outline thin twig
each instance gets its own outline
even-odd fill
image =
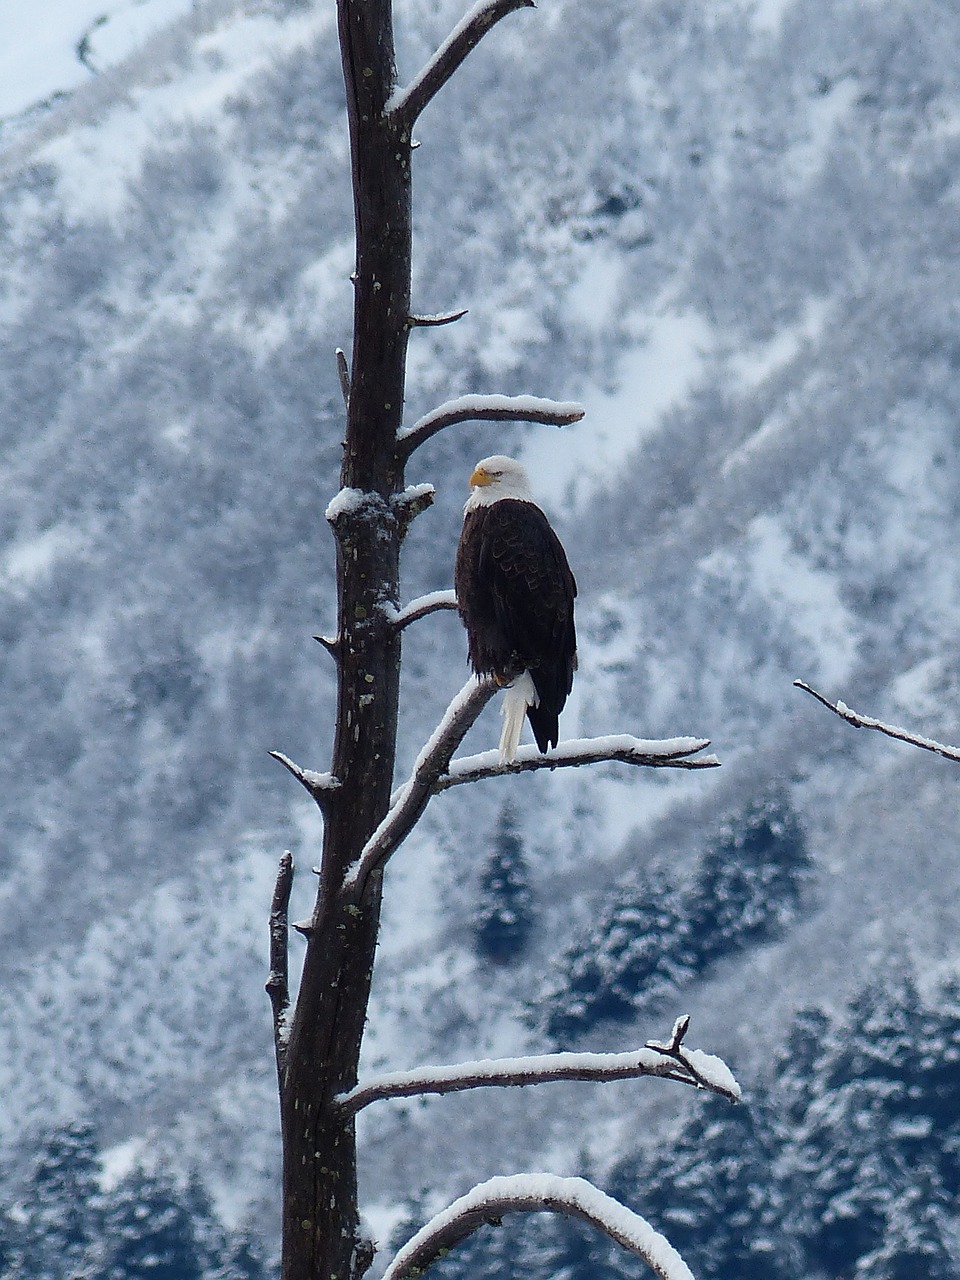
[[[499,753],[495,750],[452,760],[448,769],[435,783],[435,791],[440,792],[455,786],[483,779],[537,770],[579,766],[605,762],[619,762],[641,767],[687,769],[718,768],[721,762],[713,755],[691,759],[710,745],[710,740],[689,738],[661,742],[631,738],[628,734],[614,737],[563,741],[543,755],[533,746],[520,747],[514,760],[508,764],[501,763]]]
[[[872,729],[892,738],[931,752],[953,762],[960,763],[960,749],[908,731],[854,711],[841,701],[832,702],[803,681],[798,679],[793,682],[794,686],[808,693],[824,706],[854,727]]]
[[[384,1273],[383,1280],[400,1280],[419,1275],[429,1265],[485,1224],[498,1224],[508,1212],[555,1212],[587,1221],[631,1252],[642,1258],[661,1280],[693,1280],[692,1274],[675,1249],[642,1218],[585,1180],[540,1173],[491,1178],[472,1189],[428,1222],[394,1257]]]
[[[573,424],[583,418],[585,409],[577,402],[562,402],[530,396],[512,396],[498,395],[468,395],[442,404],[421,418],[411,427],[398,433],[397,448],[399,457],[405,460],[421,445],[446,427],[467,421],[521,421],[561,427]]]
[[[276,1062],[279,1086],[283,1090],[287,1042],[285,1020],[290,1001],[288,970],[288,910],[293,880],[294,866],[291,852],[286,850],[280,859],[269,919],[269,948],[270,972],[265,986],[272,1008]]]
[[[499,20],[515,10],[526,7],[535,7],[535,0],[479,0],[461,20],[419,73],[409,85],[395,93],[385,104],[385,113],[409,132],[421,112],[454,73],[482,38]]]

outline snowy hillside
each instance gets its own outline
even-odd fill
[[[423,313],[468,306],[459,324],[412,334],[406,419],[469,391],[580,398],[589,412],[576,428],[462,426],[419,450],[409,479],[436,485],[437,504],[412,527],[403,562],[406,595],[448,587],[468,472],[483,453],[520,451],[567,545],[579,584],[580,669],[562,732],[711,736],[723,770],[677,778],[611,767],[485,783],[440,797],[391,868],[367,1063],[395,1066],[543,1047],[558,1024],[593,1048],[616,1049],[666,1033],[675,1013],[692,1012],[695,1044],[722,1054],[758,1097],[796,1087],[788,1066],[773,1068],[804,1007],[823,1009],[824,1045],[809,1070],[832,1080],[868,977],[898,975],[885,1009],[908,1010],[914,970],[929,1014],[960,958],[959,776],[955,767],[844,727],[791,686],[801,676],[865,711],[958,741],[960,298],[960,10],[944,0],[789,0],[764,4],[549,0],[504,22],[421,119],[415,162],[415,305]],[[322,514],[337,486],[342,407],[332,351],[350,343],[352,220],[334,6],[305,0],[235,0],[163,6],[163,23],[98,46],[152,6],[122,6],[90,36],[92,69],[0,133],[0,466],[0,712],[5,749],[0,760],[0,1170],[17,1186],[39,1142],[69,1122],[90,1122],[119,1169],[148,1151],[183,1178],[196,1170],[231,1226],[253,1218],[272,1249],[276,1216],[276,1106],[265,974],[267,909],[277,857],[288,847],[298,861],[298,912],[309,910],[320,820],[267,750],[324,769],[331,742],[332,669],[311,636],[333,622],[333,544]],[[482,1176],[538,1168],[618,1176],[699,1100],[636,1084],[388,1105],[365,1120],[367,1206],[380,1236]],[[459,621],[437,614],[405,633],[402,767],[466,675]],[[505,801],[516,811],[530,924],[505,964],[477,946],[476,916]],[[397,0],[399,60],[410,74],[460,16],[459,0]],[[771,813],[750,883],[728,884],[719,871],[748,857],[757,813]],[[895,1230],[885,1201],[875,1233],[852,1259],[879,1257]],[[809,1160],[817,1132],[809,1098],[795,1111]],[[490,709],[469,741],[490,746],[499,730]],[[799,1276],[823,1242],[776,1264]],[[957,1030],[944,1013],[945,1058],[956,1071]],[[591,977],[582,955],[590,938],[608,959]],[[775,1204],[756,1229],[789,1232]],[[932,1138],[929,1176],[950,1185]],[[770,1156],[787,1184],[802,1161]],[[781,880],[767,876],[766,856],[786,858]],[[752,933],[730,908],[750,898]]]

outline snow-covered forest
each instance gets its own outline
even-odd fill
[[[409,476],[438,490],[405,545],[405,597],[449,587],[468,474],[484,453],[518,452],[566,546],[579,584],[580,667],[561,733],[710,736],[723,768],[684,776],[610,766],[488,781],[440,796],[391,866],[366,1065],[388,1069],[560,1047],[618,1050],[667,1034],[677,1013],[691,1012],[696,1043],[724,1056],[746,1090],[736,1108],[653,1079],[380,1103],[363,1116],[361,1181],[370,1230],[386,1247],[480,1178],[535,1169],[590,1177],[664,1231],[703,1280],[960,1278],[960,894],[958,766],[843,725],[791,685],[798,676],[869,713],[959,741],[960,413],[960,11],[951,0],[548,1],[501,24],[420,120],[415,164],[414,304],[424,313],[469,307],[458,324],[411,335],[406,421],[466,392],[580,399],[587,417],[573,428],[460,425],[422,446]],[[266,921],[278,855],[289,848],[299,865],[293,916],[311,902],[320,818],[267,750],[327,767],[334,673],[312,636],[333,624],[333,542],[323,514],[338,485],[343,402],[332,352],[349,342],[353,221],[334,6],[317,0],[193,0],[98,62],[95,28],[82,75],[0,122],[0,633],[0,823],[0,1273],[23,1279],[269,1276],[277,1250],[277,1099],[266,975]],[[437,1275],[620,1280],[640,1265],[570,1225],[538,1218],[478,1234]],[[402,769],[467,676],[464,635],[455,615],[426,617],[404,633]],[[414,71],[462,14],[461,0],[396,0],[400,67]],[[494,745],[500,730],[492,707],[467,739],[473,751]]]

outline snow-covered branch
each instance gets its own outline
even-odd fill
[[[798,679],[793,682],[795,686],[808,693],[824,706],[854,727],[872,729],[890,737],[936,754],[954,762],[960,763],[960,748],[942,743],[854,711],[841,701],[832,702],[803,681]]]
[[[285,1021],[289,1005],[288,959],[288,911],[293,879],[294,866],[291,853],[286,850],[280,859],[269,919],[270,956],[270,970],[266,986],[272,1009],[276,1061],[279,1083],[282,1090],[287,1041]]]
[[[401,122],[409,130],[425,107],[450,78],[481,39],[499,20],[514,11],[524,7],[535,7],[535,0],[477,0],[409,85],[395,92],[385,104],[385,114]]]
[[[452,760],[445,774],[438,778],[434,788],[439,792],[454,786],[486,778],[535,770],[577,766],[613,761],[639,766],[659,768],[698,769],[719,767],[720,762],[715,755],[692,758],[711,744],[709,739],[681,738],[662,740],[645,740],[626,735],[611,735],[603,737],[562,741],[543,755],[533,746],[520,747],[514,760],[508,764],[502,764],[497,749]]]
[[[649,1044],[642,1049],[618,1053],[566,1052],[476,1061],[440,1066],[427,1066],[409,1071],[386,1073],[358,1085],[340,1098],[341,1105],[357,1112],[374,1101],[427,1094],[443,1094],[485,1087],[519,1087],[561,1081],[605,1082],[649,1076],[669,1079],[709,1090],[734,1101],[740,1100],[740,1088],[723,1061],[699,1051],[684,1049],[674,1030],[674,1039],[666,1046]],[[690,1019],[683,1019],[682,1032],[686,1031]]]
[[[692,1274],[676,1250],[645,1220],[582,1178],[561,1177],[548,1174],[520,1174],[508,1177],[494,1177],[474,1187],[433,1218],[400,1249],[386,1269],[382,1280],[402,1280],[420,1274],[425,1268],[486,1223],[498,1224],[504,1214],[512,1212],[557,1212],[589,1222],[625,1248],[643,1259],[661,1280],[693,1280]]]
[[[683,1043],[690,1021],[690,1015],[683,1015],[674,1022],[670,1041],[663,1043],[649,1040],[644,1047],[674,1061],[697,1086],[722,1095],[735,1103],[741,1096],[740,1086],[723,1060],[700,1050],[686,1048]]]
[[[293,775],[310,794],[322,811],[325,808],[329,797],[329,793],[340,786],[340,781],[329,772],[322,773],[303,769],[288,757],[277,751],[270,751],[268,754],[277,761]]]
[[[437,779],[447,768],[454,752],[487,703],[497,691],[498,686],[492,678],[478,680],[471,678],[451,702],[439,724],[422,749],[407,780],[394,795],[388,811],[365,845],[357,861],[348,873],[344,885],[346,892],[361,891],[371,872],[385,863],[420,818],[434,790]]]
[[[381,606],[391,623],[399,630],[424,617],[441,610],[454,610],[458,607],[454,589],[446,589],[429,593],[415,599],[402,608],[386,604]]]
[[[455,311],[430,314],[411,314],[408,318],[408,322],[411,327],[439,327],[455,322],[468,314],[468,308],[462,308]]]
[[[561,402],[537,397],[476,394],[467,395],[445,402],[421,418],[411,428],[398,431],[397,446],[402,459],[408,458],[416,448],[446,427],[467,421],[482,420],[531,422],[560,427],[573,424],[583,418],[585,411],[582,405],[576,402]]]
[[[717,768],[720,762],[713,756],[689,759],[709,745],[709,739],[680,738],[659,741],[636,739],[627,734],[563,742],[544,756],[532,747],[521,748],[512,764],[502,766],[497,749],[452,761],[453,753],[499,686],[491,677],[479,681],[471,679],[449,705],[440,723],[420,753],[409,778],[393,794],[388,812],[370,837],[343,884],[348,894],[361,889],[372,871],[384,864],[418,821],[432,795],[459,784],[507,774],[612,761],[657,768]],[[291,763],[278,756],[289,769]]]

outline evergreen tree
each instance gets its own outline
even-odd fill
[[[751,803],[745,812],[727,820],[702,857],[686,905],[696,968],[700,973],[717,960],[750,945],[776,937],[799,913],[802,895],[810,877],[812,865],[803,829],[784,795],[776,793]]]
[[[783,1231],[784,1203],[774,1175],[774,1132],[765,1108],[756,1098],[738,1108],[711,1097],[700,1103],[674,1141],[658,1147],[651,1160],[644,1155],[621,1160],[611,1175],[611,1194],[627,1202],[662,1231],[702,1280],[789,1280],[805,1278],[801,1255]]]
[[[521,954],[527,942],[533,923],[532,897],[522,845],[517,831],[515,810],[507,803],[502,809],[494,841],[481,874],[478,906],[472,923],[477,953],[483,958],[498,964],[509,963]]]
[[[93,1130],[89,1124],[77,1121],[54,1133],[44,1141],[25,1182],[9,1248],[11,1280],[62,1280],[82,1273],[92,1244],[100,1236],[101,1222],[97,1207],[100,1168]]]
[[[910,974],[892,966],[878,975],[854,1001],[846,1017],[824,1028],[822,1015],[803,1014],[798,1042],[812,1045],[809,1029],[817,1025],[817,1047],[801,1062],[787,1056],[779,1071],[790,1099],[781,1122],[783,1148],[779,1175],[791,1189],[786,1227],[806,1248],[810,1265],[837,1276],[869,1277],[873,1280],[899,1280],[900,1275],[940,1275],[949,1255],[951,1194],[944,1182],[945,1160],[960,1130],[958,1114],[944,1109],[950,1069],[956,1062],[956,1010],[938,1000],[925,1005]],[[794,1082],[807,1072],[809,1081],[801,1091]]]
[[[215,1261],[207,1244],[212,1228],[212,1213],[208,1198],[195,1179],[182,1191],[168,1174],[138,1166],[128,1173],[105,1199],[102,1255],[95,1280],[201,1280]]]
[[[583,1033],[604,1020],[623,1021],[633,1017],[641,1006],[688,980],[691,970],[688,924],[679,909],[680,903],[675,885],[662,874],[620,886],[615,896],[607,904],[593,929],[563,956],[558,983],[541,997],[540,1008],[545,1012],[546,1032],[558,1042]]]

